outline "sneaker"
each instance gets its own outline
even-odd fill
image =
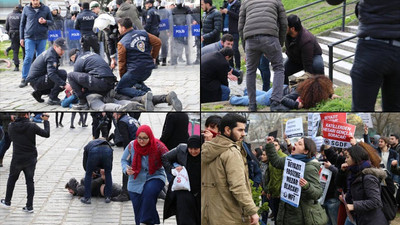
[[[239,71],[240,75],[238,76],[238,80],[237,81],[238,85],[242,84],[244,75],[242,71]]]
[[[84,124],[83,123],[82,127],[88,127],[88,125]]]
[[[85,102],[84,104],[78,103],[80,104],[76,104],[72,105],[72,109],[77,110],[88,110],[89,108],[89,107]]]
[[[275,101],[271,101],[270,109],[272,112],[281,111],[289,111],[290,109],[282,104],[282,103]]]
[[[74,126],[70,126],[71,129],[75,129],[75,127]]]
[[[16,66],[13,71],[19,71],[19,67]]]
[[[32,92],[31,94],[37,102],[42,103],[45,101],[41,98],[42,95],[37,91]]]
[[[180,100],[178,98],[175,92],[173,91],[172,91],[166,96],[166,100],[169,105],[172,105],[176,112],[177,111],[182,111],[182,104]]]
[[[11,204],[9,201],[8,203],[4,200],[6,199],[1,199],[0,201],[0,205],[4,207],[9,208]]]
[[[120,202],[129,201],[130,199],[128,194],[126,193],[122,193],[116,197],[111,198],[112,201]]]
[[[49,105],[61,105],[61,103],[60,99],[56,98],[58,99],[52,99],[50,98],[45,102]]]
[[[106,197],[105,199],[105,203],[110,203],[111,202],[111,198],[110,197]]]
[[[91,204],[91,198],[89,198],[83,197],[83,199],[82,197],[80,201],[85,204]]]
[[[251,112],[256,112],[257,110],[257,105],[255,104],[251,104],[253,105],[249,105],[248,110]]]
[[[153,99],[153,95],[152,92],[148,92],[143,96],[142,97],[142,101],[144,105],[145,110],[148,111],[154,111]]]
[[[30,207],[26,206],[22,208],[23,211],[29,213],[34,213],[33,207],[31,205]]]
[[[28,85],[27,84],[27,83],[25,79],[22,79],[20,84],[19,87],[22,88]]]

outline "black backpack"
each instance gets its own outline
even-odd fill
[[[383,205],[382,210],[386,219],[389,221],[393,220],[396,216],[397,209],[397,205],[396,200],[394,195],[395,193],[396,188],[394,183],[389,173],[385,170],[388,176],[384,179],[386,180],[381,181],[381,200]],[[364,174],[362,177],[362,182],[364,186],[363,180],[364,178]]]

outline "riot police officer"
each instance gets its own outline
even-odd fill
[[[183,5],[183,0],[178,0],[176,1],[177,5],[176,7],[172,9],[172,16],[173,26],[189,26],[190,24],[192,10],[188,7]],[[171,61],[171,65],[176,65],[178,57],[182,55],[183,49],[185,49],[186,61],[187,65],[190,65],[189,56],[188,35],[185,37],[174,37],[172,40],[172,44],[171,48],[172,52]]]
[[[90,51],[90,47],[98,54],[100,53],[100,49],[97,35],[93,32],[93,28],[94,22],[97,17],[97,15],[89,9],[89,4],[88,2],[84,2],[82,6],[83,6],[83,12],[79,13],[76,19],[75,25],[75,29],[80,31],[82,36],[81,39],[82,47],[84,51]]]
[[[67,48],[66,41],[64,38],[59,38],[54,42],[53,46],[38,56],[31,66],[29,73],[27,77],[26,82],[30,82],[31,86],[33,87],[34,91],[31,95],[39,102],[44,102],[44,100],[40,97],[45,94],[49,94],[49,98],[46,104],[53,105],[60,105],[60,100],[57,95],[64,89],[70,90],[71,87],[66,83],[67,73],[65,70],[59,70],[58,68],[60,64],[60,58],[64,53]]]

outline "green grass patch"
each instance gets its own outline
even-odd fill
[[[4,53],[5,49],[6,49],[11,46],[11,41],[2,41],[4,42],[0,42],[0,58],[3,59],[12,59],[13,57],[13,52],[12,50],[8,52],[8,58]],[[22,59],[23,57],[22,48],[20,48],[19,51],[19,58]]]

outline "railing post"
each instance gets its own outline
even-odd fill
[[[333,83],[333,45],[331,44],[328,45],[329,51],[329,78]]]
[[[346,10],[346,0],[344,0],[343,5],[342,20],[342,24],[341,31],[344,32],[345,28],[345,24]]]

